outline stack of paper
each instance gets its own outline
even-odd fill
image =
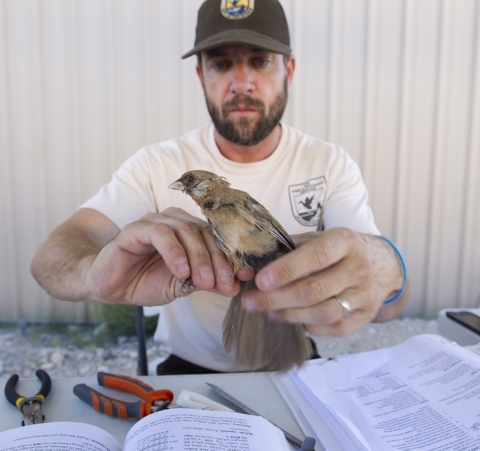
[[[479,356],[437,335],[420,335],[394,347],[340,357],[336,360],[320,360],[312,361],[287,373],[275,373],[271,376],[306,434],[315,437],[319,446],[315,449],[331,451],[341,450],[404,451],[420,450],[425,451],[472,451],[480,449],[480,360]]]

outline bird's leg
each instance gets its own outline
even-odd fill
[[[193,279],[190,277],[186,279],[180,279],[178,282],[178,289],[182,294],[187,295],[188,295],[196,291],[197,289],[196,285],[194,284]]]

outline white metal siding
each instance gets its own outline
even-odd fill
[[[405,254],[413,282],[411,300],[404,315],[429,317],[445,306],[472,306],[480,292],[480,0],[282,0],[289,22],[297,67],[285,121],[313,135],[342,145],[360,163],[380,231],[396,241]],[[192,47],[199,0],[0,0],[0,320],[86,320],[92,313],[83,303],[72,304],[53,300],[39,288],[29,273],[30,258],[49,232],[109,180],[113,171],[134,151],[145,144],[179,135],[208,121],[202,93],[194,71],[195,57],[182,62],[180,55]]]

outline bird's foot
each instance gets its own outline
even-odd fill
[[[178,289],[182,294],[187,295],[191,294],[197,290],[197,288],[193,281],[191,277],[187,278],[189,279],[180,279],[178,282]]]

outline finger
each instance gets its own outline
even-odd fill
[[[308,242],[308,245],[303,245],[291,252],[277,259],[268,265],[259,272],[256,278],[256,283],[258,288],[263,291],[272,290],[280,287],[292,281],[306,276],[314,272],[323,270],[340,261],[347,256],[352,245],[355,233],[348,229],[343,229],[337,228],[323,233]]]
[[[215,281],[214,287],[217,293],[227,296],[233,296],[237,293],[236,288],[239,288],[240,284],[238,280],[236,280],[233,270],[224,253],[220,249],[217,244],[214,236],[210,228],[206,223],[200,229],[204,242],[209,253],[213,268]]]
[[[255,275],[255,272],[248,269],[243,268],[238,271],[236,275],[237,278],[242,281],[247,281],[253,279]]]
[[[318,325],[327,326],[335,323],[344,318],[344,311],[336,300],[335,298],[330,298],[312,307],[296,308],[291,308],[271,311],[267,311],[267,315],[271,320],[278,321],[284,321],[292,323],[297,323],[307,325]]]
[[[124,258],[125,264],[130,265],[136,264],[134,260],[143,260],[145,255],[156,251],[161,255],[167,266],[175,277],[183,279],[190,277],[190,268],[187,255],[182,245],[176,237],[174,232],[170,226],[161,222],[155,223],[144,221],[138,221],[138,222],[127,225],[117,237],[114,242],[119,248],[131,254],[129,258]]]
[[[292,235],[290,236],[292,239],[294,243],[296,248],[300,247],[311,240],[318,237],[319,236],[323,233],[325,233],[326,232],[316,231],[314,232],[308,232],[300,234]]]
[[[212,289],[215,285],[215,279],[214,270],[210,253],[199,225],[198,223],[190,221],[182,221],[175,227],[175,234],[178,240],[185,250],[191,270],[191,276],[195,285],[198,289],[205,290]]]
[[[338,293],[345,291],[346,287],[352,286],[353,278],[352,280],[351,273],[348,269],[349,263],[344,260],[336,265],[326,269],[320,273],[315,274],[296,280],[288,285],[275,290],[266,292],[257,290],[248,291],[242,298],[242,304],[246,310],[250,311],[261,310],[273,310],[289,308],[301,308],[314,306],[318,303],[327,299]],[[258,278],[257,274],[256,283]]]
[[[161,216],[164,220],[169,221],[167,220],[172,220],[172,227],[180,221],[188,221],[195,222],[200,225],[202,223],[207,223],[202,219],[192,215],[182,209],[174,207],[169,207],[160,213],[150,214],[146,215],[146,217],[152,216],[156,217]]]
[[[191,276],[197,288],[214,292],[225,295],[233,295],[230,293],[237,293],[239,285],[235,279],[230,266],[224,254],[220,250],[216,244],[214,237],[205,221],[197,217],[192,216],[187,212],[179,208],[171,207],[162,212],[166,222],[175,230],[177,236],[184,247],[190,263],[191,269]],[[215,285],[220,282],[218,287]]]
[[[174,276],[180,279],[192,278],[196,286],[200,289],[209,289],[213,287],[214,281],[212,266],[209,255],[199,229],[206,222],[192,216],[183,210],[175,208],[170,208],[159,214],[148,214],[136,222],[126,227],[127,234],[123,238],[130,250],[141,251],[141,249],[132,249],[132,243],[140,242],[146,245],[153,245],[162,257]]]
[[[340,337],[348,335],[360,327],[368,323],[373,319],[369,311],[361,309],[355,311],[348,317],[329,325],[314,325],[306,324],[305,329],[314,336],[323,336]]]
[[[239,289],[239,285],[237,280],[233,279],[233,284],[231,283],[230,276],[233,272],[224,253],[220,249],[217,244],[210,228],[204,220],[193,216],[181,209],[170,207],[162,212],[168,219],[170,225],[175,228],[180,224],[178,220],[185,221],[189,221],[197,223],[203,236],[205,244],[209,252],[215,276],[216,285],[213,290],[207,290],[227,296],[233,296],[237,294]],[[255,274],[254,272],[246,269],[241,269],[236,275],[237,279],[243,281],[251,280]]]
[[[323,335],[329,333],[335,336],[340,335],[344,329],[350,331],[359,327],[373,320],[376,314],[378,306],[382,302],[373,302],[371,295],[364,293],[360,290],[351,289],[341,294],[342,299],[347,300],[349,308],[345,309],[335,297],[330,298],[311,307],[287,309],[267,312],[268,317],[273,320],[284,321],[303,324],[309,332]],[[355,320],[352,324],[350,319],[353,316]],[[353,329],[345,329],[349,327],[353,327]],[[346,325],[343,321],[347,321]]]
[[[142,273],[138,282],[133,285],[134,290],[131,296],[134,305],[143,305],[148,306],[163,305],[169,303],[181,295],[177,292],[178,284],[178,280],[164,263],[164,260],[158,255],[158,261],[148,267],[144,273]]]

